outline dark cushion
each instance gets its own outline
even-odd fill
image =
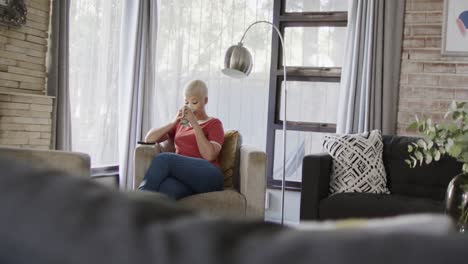
[[[433,162],[428,165],[424,164],[415,168],[411,168],[403,161],[409,157],[408,151],[408,145],[412,142],[414,142],[419,138],[398,136],[389,136],[383,136],[384,143],[383,158],[387,176],[388,185],[392,194],[406,195],[415,197],[428,198],[440,201],[444,200],[446,189],[450,180],[461,172],[462,164],[454,159],[446,156],[437,162]]]
[[[391,194],[391,195],[382,194],[360,193],[340,193],[321,200],[319,208],[319,219],[326,219],[360,218],[384,217],[404,214],[421,213],[443,213],[443,202],[424,198],[416,198],[407,196]]]

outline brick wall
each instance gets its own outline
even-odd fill
[[[53,98],[46,96],[46,58],[49,30],[50,8],[51,0],[27,0],[27,7],[28,11],[27,22],[23,27],[11,27],[0,25],[0,145],[49,149],[51,144]]]
[[[398,134],[412,134],[405,129],[414,119],[414,115],[429,117],[439,122],[447,110],[451,100],[468,101],[468,57],[447,57],[441,55],[441,47],[444,0],[406,0],[405,23],[401,66],[398,120]]]

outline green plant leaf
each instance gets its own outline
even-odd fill
[[[446,154],[446,148],[443,146],[439,147],[439,150],[441,154],[442,155]]]
[[[459,145],[468,146],[468,134],[462,134],[460,135],[455,138],[454,137],[454,142]]]
[[[468,109],[468,104],[465,102],[460,102],[460,108],[462,108],[465,113]]]
[[[427,145],[428,143],[427,148],[430,149],[434,146],[434,142],[432,140],[428,140],[430,141],[427,141]]]
[[[445,144],[444,141],[444,139],[440,138],[435,138],[434,140],[437,146],[441,146]]]
[[[458,128],[457,124],[453,123],[449,123],[451,124],[447,124],[447,130],[452,133],[456,133],[457,132],[459,128]]]
[[[462,171],[466,173],[468,173],[468,163],[464,163],[462,167]]]
[[[426,127],[426,126],[425,122],[420,122],[419,124],[418,131],[422,133],[425,131]]]
[[[420,165],[422,165],[424,158],[423,154],[419,151],[415,151],[414,154],[415,154],[415,158],[419,161]]]
[[[445,147],[447,151],[452,147],[454,143],[453,139],[449,138],[448,137]]]
[[[445,113],[444,118],[445,119],[447,119],[449,115],[450,116],[452,113],[452,111],[449,111]]]
[[[418,128],[418,122],[414,122],[412,123],[408,126],[409,131],[410,130],[417,130]]]
[[[417,159],[412,156],[410,157],[412,161],[412,168],[415,168],[417,164]]]
[[[447,150],[448,154],[452,157],[457,158],[460,156],[462,149],[459,145],[454,144],[449,148]]]
[[[434,155],[434,159],[435,161],[439,161],[441,156],[441,154],[439,150],[435,150]]]
[[[417,160],[421,160],[423,157],[422,153],[418,150],[414,152],[414,155]]]
[[[411,169],[411,161],[408,159],[406,159],[404,160],[406,164],[408,164]]]
[[[456,111],[457,109],[457,105],[456,101],[452,101],[449,108],[451,111]]]
[[[413,150],[414,149],[412,145],[408,145],[408,151],[410,154]]]
[[[426,164],[430,164],[432,162],[433,158],[432,156],[428,154],[429,155],[425,155],[425,162]]]
[[[417,145],[422,148],[425,149],[427,149],[427,145],[425,141],[421,139],[420,138],[417,142]]]

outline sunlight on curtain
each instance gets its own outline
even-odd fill
[[[88,153],[91,157],[92,167],[118,165],[118,152],[117,135],[118,119],[117,90],[121,9],[121,0],[72,0],[70,14],[70,74],[69,78],[70,84],[72,124],[72,150]]]
[[[244,31],[249,24],[257,20],[272,20],[273,0],[165,0],[160,3],[159,14],[160,14],[155,75],[156,79],[155,96],[157,101],[153,113],[154,126],[160,126],[167,123],[175,114],[177,109],[183,105],[183,88],[188,81],[194,79],[201,79],[207,83],[209,90],[209,101],[207,107],[208,115],[220,118],[224,125],[225,130],[232,129],[240,130],[244,143],[265,149],[266,139],[267,113],[272,31],[269,26],[260,24],[250,30],[244,41],[244,45],[253,53],[254,67],[250,76],[242,80],[237,80],[226,77],[220,71],[223,64],[225,51],[232,45],[238,43]]]

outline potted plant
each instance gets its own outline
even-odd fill
[[[418,140],[408,145],[409,159],[404,161],[412,168],[426,164],[438,161],[442,156],[447,155],[454,158],[463,164],[461,173],[452,179],[448,187],[446,195],[446,212],[456,220],[459,230],[463,233],[468,227],[468,102],[454,102],[450,105],[449,109],[444,118],[447,122],[438,124],[429,119],[420,120],[416,116],[416,121],[409,125],[409,129],[414,129],[425,135],[424,138]]]

